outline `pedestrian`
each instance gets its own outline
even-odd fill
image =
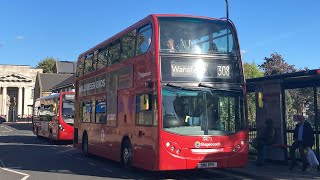
[[[295,128],[293,137],[294,141],[290,148],[290,152],[291,164],[289,169],[291,170],[295,167],[296,163],[295,150],[299,149],[300,156],[303,164],[302,171],[306,170],[308,166],[306,155],[304,152],[305,149],[311,148],[314,144],[314,132],[309,122],[304,119],[306,118],[302,115],[295,115],[294,117],[294,121],[298,122]]]
[[[257,156],[256,165],[259,166],[263,166],[265,157],[264,156],[264,150],[265,146],[272,145],[274,141],[274,136],[275,132],[274,129],[273,120],[269,118],[267,120],[266,118],[264,125],[265,125],[261,134],[256,137],[257,139],[257,145],[256,150],[257,148]]]

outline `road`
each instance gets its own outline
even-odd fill
[[[123,169],[118,163],[95,156],[91,156],[87,157],[83,155],[81,151],[73,148],[71,144],[65,143],[57,145],[50,144],[48,140],[34,136],[31,129],[31,124],[22,124],[7,123],[3,124],[0,124],[0,180],[47,180],[78,180],[127,179],[221,179],[225,180],[234,179],[244,179],[245,177],[233,174],[229,174],[225,171],[213,170],[191,171],[180,171],[156,173],[137,169],[129,170]]]

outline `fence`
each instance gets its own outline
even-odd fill
[[[286,136],[285,136],[287,139],[287,145],[291,145],[292,144],[294,140],[293,137],[295,126],[288,126],[286,129]],[[249,142],[252,142],[253,139],[256,138],[257,134],[256,124],[252,123],[249,126]],[[255,148],[253,148],[250,144],[249,149],[249,155],[254,156],[258,155],[257,154],[257,152]],[[298,160],[300,157],[300,155],[298,151],[296,151],[296,156]],[[289,149],[289,147],[287,150],[287,154],[290,159]],[[316,132],[313,133],[316,135]]]

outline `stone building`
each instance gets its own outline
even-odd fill
[[[68,61],[56,61],[56,62],[53,68],[53,73],[38,73],[35,81],[34,96],[34,101],[35,103],[36,99],[42,97],[50,95],[52,93],[56,93],[64,91],[74,91],[74,82],[75,76],[74,78],[75,72],[76,62]]]
[[[35,82],[37,73],[42,73],[44,69],[38,69],[32,68],[27,65],[0,65],[0,115],[6,117],[6,121],[15,121],[17,117],[22,118],[28,117],[32,115],[32,107],[33,103]]]

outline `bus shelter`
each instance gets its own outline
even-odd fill
[[[287,162],[289,157],[289,151],[286,145],[290,146],[293,142],[293,133],[296,122],[294,122],[293,117],[298,114],[304,116],[311,124],[315,133],[315,144],[313,148],[319,155],[319,112],[320,79],[320,69],[302,71],[278,75],[267,76],[259,78],[246,79],[247,86],[248,108],[250,133],[249,140],[255,138],[258,134],[262,132],[264,125],[264,121],[269,118],[273,120],[275,131],[274,145],[265,150],[266,154],[266,159]]]

